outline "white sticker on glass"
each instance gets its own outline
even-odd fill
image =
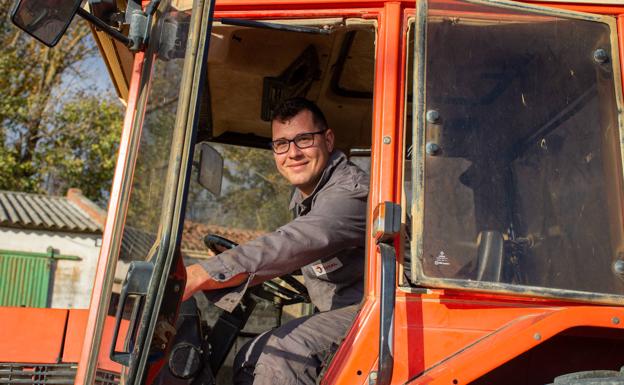
[[[449,259],[448,258],[445,254],[444,251],[440,251],[439,255],[435,258],[434,264],[437,265],[450,265]]]

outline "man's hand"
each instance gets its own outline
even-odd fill
[[[186,267],[187,276],[187,280],[182,300],[185,301],[198,291],[221,289],[224,288],[237,286],[245,282],[249,275],[246,273],[239,274],[226,281],[215,281],[210,275],[199,263]]]

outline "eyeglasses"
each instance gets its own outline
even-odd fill
[[[308,148],[314,145],[314,136],[317,134],[322,134],[328,129],[324,129],[316,132],[297,134],[293,139],[278,139],[270,142],[271,148],[275,154],[283,154],[289,151],[290,143],[293,142],[297,148],[302,149]]]

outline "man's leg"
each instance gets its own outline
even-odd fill
[[[259,385],[315,385],[322,364],[326,357],[335,350],[346,333],[359,309],[359,304],[343,308],[316,314],[291,321],[274,330],[265,333],[248,343],[238,354],[234,362],[234,385],[250,384]]]

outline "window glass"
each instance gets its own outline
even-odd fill
[[[415,185],[415,189],[424,189],[421,206],[415,205],[414,218],[422,218],[422,234],[414,234],[412,253],[419,260],[415,276],[500,283],[624,295],[624,280],[615,271],[624,246],[622,242],[620,130],[616,90],[617,52],[612,50],[611,25],[605,22],[544,15],[531,11],[452,0],[429,2],[426,27],[425,92],[422,128],[415,130],[414,164],[423,164],[423,185]]]

